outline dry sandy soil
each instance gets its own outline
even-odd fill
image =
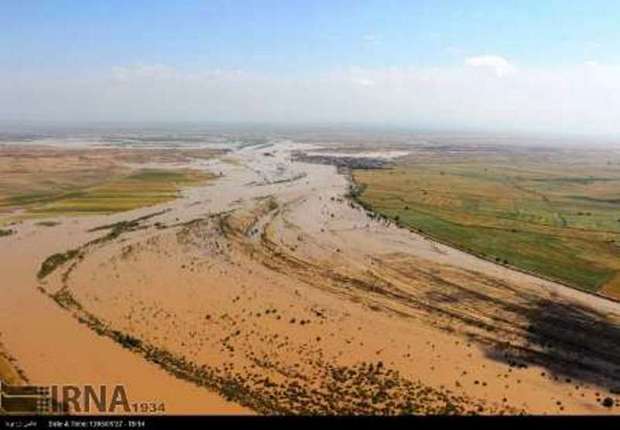
[[[484,261],[369,216],[365,210],[346,198],[349,180],[332,166],[292,161],[293,151],[317,149],[282,140],[268,145],[242,147],[207,166],[224,175],[208,185],[185,190],[183,199],[116,215],[57,219],[61,224],[46,228],[27,220],[15,226],[15,234],[0,238],[0,263],[3,276],[0,307],[1,340],[30,381],[38,383],[124,383],[132,401],[163,401],[168,413],[366,413],[374,414],[421,413],[536,413],[599,414],[617,413],[620,388],[620,305]],[[59,265],[47,257],[72,250]]]

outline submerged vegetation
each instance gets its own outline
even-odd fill
[[[73,259],[79,256],[80,254],[79,250],[75,249],[67,251],[63,253],[57,253],[50,256],[43,262],[36,276],[40,279],[44,278],[50,274],[60,266]]]
[[[34,224],[45,227],[54,227],[61,224],[57,221],[41,221]]]
[[[353,176],[359,187],[356,196],[363,205],[403,225],[495,262],[509,265],[555,279],[579,288],[620,298],[620,168],[594,156],[573,158],[568,154],[557,152],[539,152],[536,157],[528,156],[527,152],[504,154],[499,151],[491,155],[478,153],[439,156],[435,154],[401,160],[391,169],[354,171]]]
[[[100,226],[89,230],[89,232],[108,231],[105,235],[90,241],[78,248],[69,250],[63,253],[57,253],[50,256],[42,263],[37,274],[38,279],[41,280],[53,272],[59,267],[72,260],[78,258],[83,258],[85,250],[92,246],[102,244],[115,239],[124,233],[141,229],[146,228],[142,223],[149,219],[167,212],[165,209],[160,211],[149,214],[130,220],[122,221],[112,224]]]
[[[23,372],[17,365],[15,358],[11,356],[0,342],[0,380],[7,384],[16,385],[23,383],[28,380]],[[2,333],[0,331],[0,338],[2,337]]]
[[[14,234],[14,230],[10,229],[0,229],[0,237],[10,236],[10,235]]]

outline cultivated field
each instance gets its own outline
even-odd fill
[[[589,148],[506,148],[499,146],[431,146],[414,148],[410,155],[400,159],[390,168],[374,170],[355,170],[353,176],[362,188],[360,199],[367,206],[405,225],[443,241],[497,262],[540,274],[580,288],[620,299],[620,154]]]
[[[177,198],[182,188],[200,184],[214,177],[207,172],[178,167],[171,163],[183,163],[192,158],[208,158],[217,151],[149,150],[130,149],[126,150],[103,148],[99,149],[85,148],[72,149],[31,145],[24,146],[9,145],[0,147],[0,212],[5,223],[26,217],[50,217],[59,215],[104,214],[120,212],[161,203]],[[11,234],[11,229],[0,230],[0,236]],[[166,168],[157,167],[167,162]]]

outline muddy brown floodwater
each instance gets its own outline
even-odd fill
[[[346,198],[349,180],[333,166],[292,161],[291,154],[313,148],[281,140],[268,148],[247,146],[226,155],[226,161],[210,163],[209,168],[223,175],[212,184],[187,190],[182,198],[170,203],[110,216],[60,219],[61,225],[44,228],[26,221],[16,227],[16,234],[1,239],[0,260],[3,274],[0,319],[4,343],[30,381],[40,383],[123,383],[133,401],[165,401],[169,413],[459,413],[618,413],[617,394],[620,387],[620,305],[499,266],[432,241],[375,218]],[[65,261],[57,262],[38,279],[36,273],[49,255],[71,251]]]

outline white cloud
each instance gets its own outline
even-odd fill
[[[381,40],[381,39],[380,35],[373,33],[367,33],[362,36],[362,40],[365,44],[370,45],[374,45],[378,44]]]
[[[492,70],[499,78],[514,73],[516,69],[508,60],[503,57],[495,55],[482,55],[466,58],[465,61],[465,65],[473,67],[487,68]]]
[[[171,67],[159,64],[152,65],[142,65],[122,66],[112,67],[112,75],[114,80],[120,82],[126,82],[135,79],[149,78],[154,79],[165,79],[174,77],[177,73],[175,69]]]
[[[376,83],[374,81],[370,79],[360,78],[353,78],[352,81],[353,82],[361,86],[372,86]]]
[[[236,70],[195,70],[187,73],[165,65],[122,66],[96,75],[78,75],[56,78],[33,75],[11,75],[0,70],[0,118],[33,118],[53,120],[158,121],[226,121],[391,123],[417,127],[476,128],[620,134],[620,125],[617,120],[620,109],[620,67],[602,64],[594,66],[585,64],[559,68],[534,68],[520,67],[518,73],[508,72],[510,79],[497,79],[500,75],[506,77],[506,63],[469,58],[463,66],[368,68],[341,69],[318,75],[307,74],[304,78],[283,78],[279,76],[254,74]],[[479,67],[487,67],[492,73],[480,73]]]

